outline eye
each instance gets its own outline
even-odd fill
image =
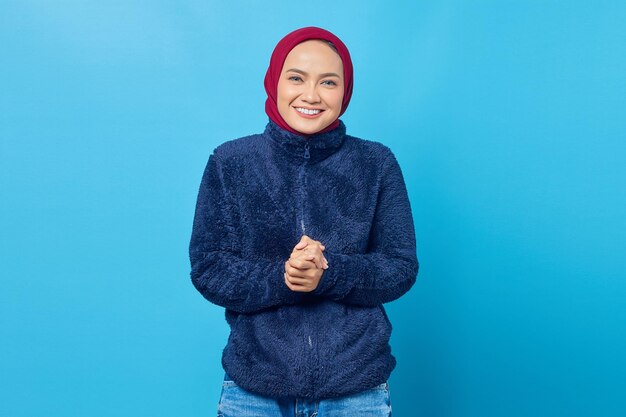
[[[296,75],[289,77],[288,80],[296,81],[300,81],[302,80],[300,76],[297,76]]]
[[[336,86],[337,85],[334,81],[330,80],[326,80],[322,82],[324,83],[328,83],[330,84],[326,84],[329,85]]]

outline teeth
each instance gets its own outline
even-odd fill
[[[321,110],[310,110],[302,108],[296,108],[296,110],[302,113],[312,115],[320,113]]]

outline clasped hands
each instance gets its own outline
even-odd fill
[[[285,283],[292,291],[305,292],[310,292],[316,289],[323,274],[324,270],[328,268],[328,263],[322,252],[326,247],[318,241],[312,239],[306,235],[303,235],[300,241],[294,248],[289,258],[285,263]]]

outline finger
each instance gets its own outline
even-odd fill
[[[326,264],[326,260],[324,256],[320,253],[316,253],[315,255],[311,255],[308,257],[303,259],[312,260],[314,261],[315,267],[319,269],[323,268]]]
[[[304,278],[296,277],[286,273],[286,277],[291,284],[296,285],[306,285],[311,281],[307,278]]]
[[[298,291],[298,290],[297,286],[293,285],[289,280],[286,273],[285,274],[285,280],[284,278],[285,283],[290,290],[294,291]]]
[[[296,258],[291,258],[289,261],[289,267],[290,267],[298,271],[296,274],[300,275],[299,272],[300,271],[316,267],[315,263],[312,261],[313,257],[300,257]],[[290,271],[286,268],[287,272]]]
[[[316,255],[312,253],[301,251],[299,251],[291,256],[288,261],[303,260],[310,260],[314,259]]]
[[[294,278],[290,277],[286,272],[284,275],[285,279],[285,283],[291,290],[296,291],[305,291],[306,287],[302,285],[290,282]]]
[[[320,243],[317,241],[308,241],[310,242],[305,241],[301,241],[294,247],[294,251],[300,250],[308,247],[309,248],[314,248],[313,243],[315,243],[319,246],[321,251],[325,250],[325,246],[324,246]]]
[[[304,276],[305,272],[310,267],[303,267],[303,266],[301,262],[296,260],[297,259],[290,259],[289,263],[285,269],[285,272],[293,276]]]
[[[313,255],[309,255],[309,254],[305,252],[297,256],[294,256],[291,258],[293,261],[292,265],[300,269],[306,269],[314,267],[318,269],[326,269],[328,263],[325,257],[321,253]],[[313,265],[306,263],[299,263],[295,260],[308,261],[312,261]]]
[[[316,253],[310,253],[310,252],[309,248],[305,249],[302,255],[296,258],[303,261],[310,261],[312,262],[314,267],[316,268],[320,268],[320,262],[319,255]],[[316,252],[318,251],[313,251]]]

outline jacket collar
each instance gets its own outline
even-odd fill
[[[270,119],[269,120],[264,131],[264,135],[270,138],[273,143],[279,148],[302,161],[306,160],[310,163],[321,161],[338,150],[342,145],[346,135],[346,127],[343,121],[339,120],[339,125],[334,129],[327,132],[310,135],[298,135],[284,129]]]

